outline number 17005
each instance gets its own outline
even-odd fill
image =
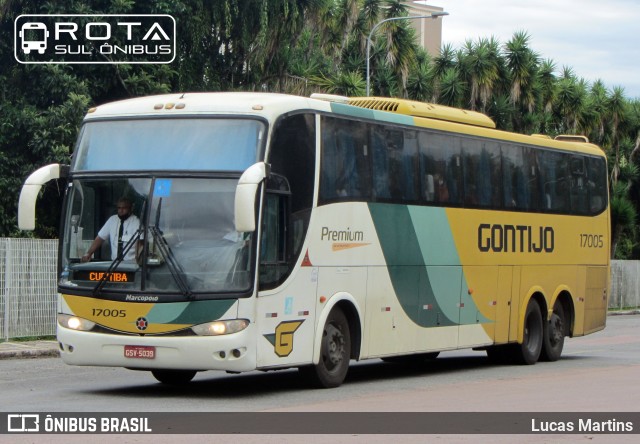
[[[604,246],[604,242],[603,235],[585,234],[580,234],[580,246],[584,248],[601,248]]]

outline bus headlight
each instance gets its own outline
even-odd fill
[[[249,325],[249,321],[244,319],[234,319],[236,320],[217,321],[201,324],[191,327],[193,332],[200,336],[212,336],[232,334],[244,330]]]
[[[75,316],[64,314],[57,314],[57,321],[59,325],[65,328],[81,331],[89,331],[93,329],[96,324],[94,322]]]

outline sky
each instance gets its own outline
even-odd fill
[[[559,73],[564,66],[571,67],[576,75],[585,79],[591,84],[600,78],[609,90],[616,86],[623,87],[627,98],[640,98],[640,0],[429,0],[427,4],[440,7],[451,14],[443,18],[442,44],[451,43],[457,49],[467,40],[494,36],[504,45],[515,32],[525,30],[530,36],[529,46],[544,59],[552,59],[556,64],[556,69]]]

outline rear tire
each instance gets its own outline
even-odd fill
[[[183,385],[189,383],[193,378],[196,375],[197,371],[185,370],[152,370],[151,372],[156,379],[160,382],[164,384],[171,385]]]
[[[540,307],[535,300],[530,300],[525,313],[524,322],[524,335],[522,344],[512,344],[511,352],[511,356],[514,362],[519,364],[532,365],[538,361],[542,350],[544,333],[543,322]]]
[[[345,316],[339,308],[334,308],[331,312],[324,326],[320,354],[320,359],[318,364],[299,368],[300,374],[314,386],[320,388],[331,388],[340,386],[346,377],[348,370],[351,351],[351,345],[349,325]]]
[[[564,309],[561,303],[557,301],[554,306],[552,315],[549,321],[545,323],[543,345],[540,358],[541,361],[553,362],[558,360],[562,353],[565,335],[565,316]]]

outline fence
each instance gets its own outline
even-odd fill
[[[51,335],[55,334],[56,318],[56,273],[58,240],[0,238],[0,339]]]
[[[611,291],[609,299],[609,309],[640,308],[640,261],[633,261],[612,261],[611,268]]]
[[[0,340],[11,338],[54,335],[56,323],[56,269],[58,240],[17,239],[0,238]],[[612,286],[609,301],[609,309],[635,308],[640,307],[640,261],[611,261]]]

